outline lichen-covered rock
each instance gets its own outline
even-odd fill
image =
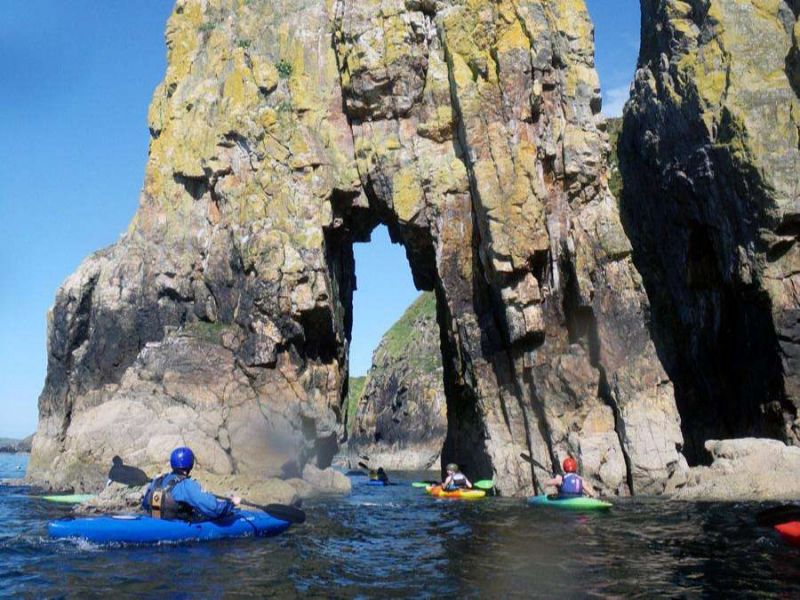
[[[676,499],[684,500],[751,501],[780,500],[796,500],[800,495],[800,478],[796,477],[800,469],[800,448],[788,446],[776,440],[748,438],[717,441],[709,439],[704,446],[712,458],[712,465],[694,467],[683,473],[677,473],[669,482],[665,491]]]
[[[702,2],[643,0],[643,41],[632,97],[626,108],[619,152],[624,183],[623,208],[637,264],[648,290],[659,353],[675,386],[690,460],[702,460],[705,439],[761,435],[796,443],[800,438],[797,416],[800,403],[800,295],[800,247],[797,243],[800,203],[798,182],[800,109],[797,82],[797,3],[780,0],[709,0]]]
[[[368,456],[370,466],[396,470],[422,470],[439,467],[439,458],[447,430],[447,404],[444,390],[439,328],[436,319],[436,302],[433,293],[427,291],[417,299],[394,325],[387,331],[373,355],[373,361],[357,403],[357,408],[350,417],[354,423],[348,423],[348,434],[346,448],[350,466],[355,467],[363,456]]]
[[[503,494],[529,494],[544,475],[519,459],[527,451],[543,463],[586,452],[584,471],[605,492],[659,491],[679,460],[682,441],[670,383],[658,362],[646,325],[647,303],[606,178],[606,142],[601,131],[599,85],[593,62],[592,28],[583,2],[454,2],[416,3],[346,0],[339,2],[334,37],[355,143],[355,156],[364,189],[395,239],[405,244],[417,286],[436,290],[443,341],[445,388],[448,401],[448,434],[442,458],[462,463],[474,477],[495,477]],[[358,75],[358,85],[351,85],[353,75],[363,72],[365,60],[391,73],[390,104],[370,101],[378,91],[369,78]],[[377,22],[394,36],[415,40],[400,59],[391,45],[372,45],[362,34]],[[425,86],[417,86],[424,67]],[[390,114],[384,106],[402,107]]]
[[[100,474],[116,453],[146,468],[176,442],[192,443],[207,474],[269,478],[288,464],[329,464],[342,430],[342,406],[355,281],[352,247],[382,221],[405,248],[417,287],[435,292],[449,425],[441,459],[462,463],[473,478],[495,478],[502,494],[531,494],[544,476],[519,458],[524,451],[548,466],[573,453],[595,486],[611,493],[658,492],[679,463],[682,440],[672,387],[659,362],[647,327],[648,303],[607,181],[606,154],[591,26],[583,1],[381,0],[178,0],[167,30],[168,70],[148,112],[152,138],[140,208],[122,241],[86,260],[59,290],[49,321],[47,382],[40,398],[40,422],[30,463],[31,479],[70,482]]]
[[[336,448],[339,408],[347,358],[345,314],[352,288],[352,253],[349,245],[336,246],[341,223],[334,219],[332,205],[357,199],[360,193],[349,129],[343,115],[335,57],[327,40],[333,16],[325,3],[224,2],[200,0],[178,0],[167,28],[168,66],[164,82],[156,90],[149,114],[152,139],[139,210],[123,240],[87,259],[59,290],[49,320],[47,381],[40,399],[40,421],[29,469],[31,479],[72,483],[84,472],[104,473],[114,453],[145,469],[163,463],[171,446],[189,443],[197,452],[200,470],[215,474],[275,476],[285,461],[329,460]]]

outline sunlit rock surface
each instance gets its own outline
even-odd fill
[[[607,152],[593,52],[592,27],[582,0],[495,1],[307,0],[179,0],[167,27],[168,71],[149,108],[151,146],[139,210],[121,242],[88,258],[60,288],[49,321],[47,382],[40,399],[40,422],[29,470],[32,479],[80,486],[97,475],[115,453],[152,472],[173,445],[190,444],[197,450],[200,469],[212,474],[268,477],[329,463],[343,434],[342,411],[355,280],[352,247],[382,221],[406,250],[417,287],[435,292],[448,426],[441,459],[469,465],[472,478],[494,478],[503,494],[531,494],[546,474],[519,458],[524,451],[548,467],[572,453],[593,485],[609,493],[661,492],[668,477],[682,464],[680,426],[672,386],[660,364],[647,325],[649,306],[607,179]]]

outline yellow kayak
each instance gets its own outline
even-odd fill
[[[460,489],[452,491],[444,491],[441,486],[437,485],[435,486],[428,486],[425,488],[427,493],[433,496],[443,498],[470,499],[476,499],[483,498],[486,494],[485,490],[469,489]]]

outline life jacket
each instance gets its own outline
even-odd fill
[[[583,496],[583,481],[581,477],[574,473],[568,473],[563,476],[562,483],[559,489],[559,496]]]
[[[446,488],[447,491],[450,491],[458,489],[463,489],[467,487],[466,478],[464,474],[460,472],[453,474],[451,482]]]
[[[156,478],[147,493],[145,501],[149,509],[150,516],[157,519],[170,520],[180,520],[191,521],[195,515],[192,507],[183,502],[176,501],[171,493],[176,485],[188,478],[184,475],[173,473],[160,476]],[[165,485],[164,482],[168,477],[172,477]]]

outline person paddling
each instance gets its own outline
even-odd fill
[[[167,520],[201,521],[218,519],[230,515],[241,502],[240,498],[233,496],[228,499],[221,499],[203,490],[199,483],[189,477],[190,473],[194,466],[195,458],[191,449],[187,447],[178,447],[171,453],[170,460],[172,472],[155,478],[148,487],[142,501],[142,507],[152,517]]]
[[[446,491],[454,491],[460,489],[469,488],[470,490],[473,486],[469,480],[460,470],[458,465],[454,463],[450,463],[446,466],[447,476],[442,485],[442,489]]]
[[[388,475],[383,468],[384,467],[379,467],[376,474],[378,480],[383,482],[384,484],[388,484],[389,480]]]
[[[577,463],[573,457],[566,457],[562,464],[564,475],[557,475],[546,483],[557,487],[558,491],[557,498],[562,499],[585,496],[594,497],[594,494],[590,491],[589,487],[577,473]]]

